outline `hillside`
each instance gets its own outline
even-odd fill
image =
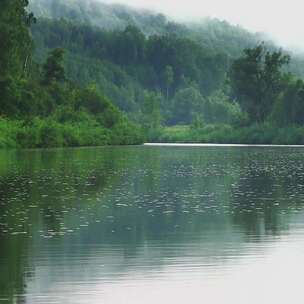
[[[232,25],[225,21],[209,18],[204,18],[201,22],[191,23],[180,23],[171,19],[166,16],[147,10],[137,9],[123,5],[113,4],[106,4],[96,0],[30,0],[29,11],[33,11],[36,17],[41,18],[53,19],[57,20],[63,18],[78,24],[84,24],[100,28],[106,30],[123,30],[129,25],[133,25],[137,27],[146,35],[161,35],[174,34],[180,37],[189,38],[214,52],[223,52],[230,58],[234,59],[241,55],[244,48],[252,47],[262,41],[266,41],[269,48],[275,49],[279,47],[269,40],[267,36],[262,33],[252,33],[241,27]],[[299,77],[304,77],[304,57],[292,54],[292,59],[288,69]]]
[[[160,35],[174,33],[193,38],[206,46],[217,48],[224,48],[228,51],[239,51],[233,55],[239,55],[239,52],[243,49],[263,40],[270,40],[268,36],[262,33],[253,33],[239,26],[232,25],[225,21],[206,17],[202,18],[200,22],[180,22],[162,14],[149,10],[140,9],[118,4],[107,4],[99,0],[30,0],[29,11],[33,11],[35,15],[40,18],[57,19],[63,18],[74,22],[86,24],[109,30],[121,30],[129,25],[133,25],[141,29],[144,34],[149,35],[155,34]]]
[[[215,19],[205,18],[202,22],[179,24],[162,15],[145,10],[139,10],[120,5],[111,5],[92,0],[47,0],[32,0],[30,8],[38,18],[38,23],[31,28],[36,46],[35,59],[42,63],[48,51],[53,48],[62,47],[67,51],[65,66],[68,77],[81,86],[95,84],[99,91],[110,97],[113,102],[131,118],[137,122],[153,124],[144,114],[148,103],[153,103],[155,121],[166,125],[190,124],[196,116],[209,123],[231,123],[243,116],[238,105],[230,102],[228,80],[227,76],[234,60],[241,56],[245,48],[252,48],[265,38],[265,35],[251,33],[240,27]],[[298,76],[303,75],[304,67],[302,59],[292,57],[288,65],[282,68]],[[266,41],[265,46],[275,52],[277,48],[271,41]],[[202,113],[202,103],[205,108]]]
[[[255,46],[259,39],[259,35],[251,34],[243,29],[215,19],[207,19],[199,24],[179,24],[162,15],[147,11],[135,9],[120,5],[111,5],[92,0],[71,0],[67,1],[59,0],[31,0],[30,8],[38,18],[38,24],[32,27],[32,31],[36,46],[35,57],[39,62],[43,62],[48,51],[53,48],[64,47],[67,51],[65,65],[68,77],[83,86],[94,82],[100,90],[110,97],[117,106],[135,120],[141,121],[145,103],[144,92],[161,92],[156,98],[163,123],[190,123],[197,108],[195,104],[199,100],[212,94],[223,87],[228,70],[233,59],[241,55],[243,48]],[[182,90],[190,88],[198,98],[193,104],[188,105],[183,101],[175,101],[181,99]],[[173,75],[172,83],[166,84],[166,72],[167,68],[172,69]],[[188,116],[181,113],[187,108]],[[177,103],[181,103],[177,110]]]
[[[163,34],[175,31],[180,32],[184,30],[186,33],[187,29],[184,26],[167,20],[165,16],[161,14],[156,14],[146,10],[137,10],[126,6],[115,4],[112,5],[103,3],[99,1],[93,0],[31,0],[29,10],[33,11],[37,17],[53,19],[59,19],[64,18],[74,22],[87,24],[109,30],[121,30],[130,24],[139,27],[146,35],[157,34]]]
[[[196,24],[180,24],[169,21],[166,17],[149,12],[91,1],[35,0],[31,3],[31,8],[27,8],[27,2],[6,1],[0,14],[0,33],[7,47],[0,50],[0,65],[2,72],[0,76],[0,128],[1,134],[0,145],[35,147],[71,145],[122,144],[142,142],[146,138],[150,140],[216,142],[271,143],[302,143],[304,83],[300,77],[303,72],[303,59],[295,57],[268,41],[261,43],[263,36],[250,33],[243,29],[218,20],[208,19]],[[30,12],[33,8],[36,18]]]
[[[86,24],[108,30],[122,30],[129,25],[133,25],[137,27],[146,35],[163,35],[175,33],[179,36],[191,38],[202,44],[205,47],[221,50],[225,49],[231,56],[238,56],[245,47],[252,46],[263,38],[260,34],[253,34],[238,26],[233,26],[226,22],[215,19],[206,18],[200,23],[178,23],[163,15],[147,10],[141,10],[121,5],[107,4],[94,0],[31,0],[29,10],[34,12],[35,16],[39,18],[55,19],[59,19],[63,18],[76,23]]]
[[[0,36],[3,43],[0,48],[0,148],[79,146],[118,144],[131,144],[143,142],[143,133],[141,128],[130,121],[102,92],[98,91],[94,84],[86,85],[80,85],[67,75],[64,64],[66,54],[66,50],[62,48],[53,48],[48,50],[41,62],[33,61],[33,51],[35,43],[30,32],[30,28],[36,21],[32,14],[26,10],[27,1],[9,0],[2,3],[0,14]]]
[[[137,113],[141,118],[144,104],[144,92],[148,91],[158,95],[160,109],[166,122],[176,123],[181,122],[190,123],[193,115],[189,115],[186,119],[181,119],[184,115],[176,112],[175,97],[182,89],[191,88],[199,95],[208,96],[223,87],[230,64],[230,60],[227,55],[209,48],[205,48],[191,39],[172,34],[145,36],[137,27],[129,26],[124,30],[110,31],[68,21],[62,19],[57,21],[44,19],[39,19],[38,24],[32,27],[32,32],[37,48],[37,59],[45,60],[43,54],[53,48],[62,47],[68,51],[66,63],[66,69],[69,77],[80,84],[96,83],[100,90],[110,96],[114,103],[124,111]],[[189,111],[194,111],[195,104],[188,105]],[[186,103],[183,107],[187,107]]]

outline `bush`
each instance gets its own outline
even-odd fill
[[[0,118],[0,148],[16,148],[17,146],[17,137],[18,131],[22,128],[22,124],[20,121],[16,121],[10,120],[4,118]]]
[[[288,144],[293,145],[304,144],[304,127],[296,126],[291,126],[279,129],[275,126],[268,123],[256,124],[248,127],[240,128],[236,128],[229,125],[207,125],[199,129],[194,129],[189,126],[178,126],[162,128],[160,136],[152,141],[157,142],[192,143],[214,143],[225,144],[223,143],[232,144]]]

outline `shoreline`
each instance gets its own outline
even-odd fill
[[[144,143],[143,146],[152,147],[245,147],[243,148],[250,147],[263,147],[267,148],[268,147],[287,147],[304,148],[304,145],[288,145],[262,144],[224,144],[204,143]]]

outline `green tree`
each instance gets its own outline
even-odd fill
[[[172,66],[168,65],[165,68],[164,75],[164,79],[166,86],[166,94],[167,102],[169,99],[169,92],[170,88],[172,85],[174,81],[174,72]]]
[[[189,88],[182,89],[177,92],[174,97],[173,102],[172,116],[169,123],[176,124],[189,124],[193,121],[194,117],[202,112],[203,107],[205,100],[198,89],[194,87],[187,87]]]
[[[29,32],[29,26],[34,20],[33,15],[28,13],[26,9],[28,2],[27,0],[1,0],[0,19],[0,39],[1,43],[0,50],[0,114],[13,114],[17,109],[17,105],[20,99],[20,91],[22,88],[22,80],[26,75],[30,61],[32,46],[32,41]]]
[[[34,20],[33,14],[30,14],[25,10],[28,5],[28,0],[1,0],[0,21],[0,39],[1,43],[0,54],[0,70],[1,72],[0,79],[4,79],[9,76],[16,77],[22,76],[25,69],[32,50],[32,41],[29,32],[29,26]]]
[[[225,124],[230,124],[241,123],[240,119],[244,122],[245,118],[244,112],[241,111],[239,104],[235,102],[231,102],[229,98],[224,92],[219,90],[220,91],[216,91],[206,99],[203,108],[203,117],[206,122],[214,124],[218,123]]]
[[[144,60],[145,44],[145,35],[135,26],[130,25],[122,32],[118,33],[118,38],[116,42],[114,53],[117,55],[114,60],[118,61],[120,64],[125,65],[136,64],[140,63]]]
[[[234,61],[230,73],[230,77],[233,97],[235,97],[240,104],[243,110],[247,112],[251,121],[263,122],[271,112],[273,104],[282,89],[282,85],[283,74],[281,70],[284,65],[289,63],[290,59],[288,55],[283,54],[281,50],[272,52],[267,51],[263,44],[261,44],[254,48],[244,50],[244,56]]]
[[[195,114],[190,126],[192,128],[190,129],[196,130],[200,130],[204,127],[205,123],[203,118],[202,115],[196,114]]]
[[[284,126],[292,124],[296,124],[303,125],[304,123],[304,84],[303,80],[297,79],[291,76],[286,78],[286,82],[284,91],[280,94],[275,103],[272,111],[271,118],[272,121],[281,126]]]
[[[144,95],[144,100],[142,109],[143,117],[143,124],[146,129],[150,130],[154,130],[158,129],[161,125],[161,114],[160,110],[161,98],[160,94],[155,93],[146,91]]]
[[[54,82],[62,82],[66,79],[65,74],[65,70],[63,64],[65,50],[61,48],[57,48],[50,51],[48,58],[43,66],[43,84],[49,85],[50,84]]]

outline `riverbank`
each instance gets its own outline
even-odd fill
[[[304,127],[292,126],[283,128],[279,128],[266,124],[240,128],[234,128],[228,125],[207,125],[199,129],[195,129],[190,126],[182,126],[164,127],[153,133],[153,136],[146,137],[143,131],[139,126],[128,121],[122,122],[116,125],[112,128],[107,128],[103,127],[94,120],[87,120],[75,122],[67,122],[61,123],[50,118],[43,119],[37,118],[30,121],[0,118],[0,148],[42,148],[65,147],[101,146],[110,145],[134,145],[143,144],[146,140],[150,143],[186,144],[198,144],[219,145],[223,144],[232,145],[304,145]]]
[[[61,123],[49,118],[44,119],[36,118],[30,121],[5,119],[0,117],[0,148],[41,148],[64,147],[100,146],[109,145],[129,145],[142,144],[144,140],[143,132],[138,126],[127,121],[122,121],[112,128],[105,128],[92,119],[78,122],[69,122]]]
[[[241,127],[237,128],[227,125],[207,125],[199,129],[195,129],[188,126],[179,126],[167,127],[160,129],[156,136],[154,138],[150,138],[150,143],[199,143],[222,144],[238,144],[269,145],[304,145],[304,127],[294,126],[290,126],[282,128],[277,127],[270,124],[263,124],[261,125],[254,125],[247,127]]]

